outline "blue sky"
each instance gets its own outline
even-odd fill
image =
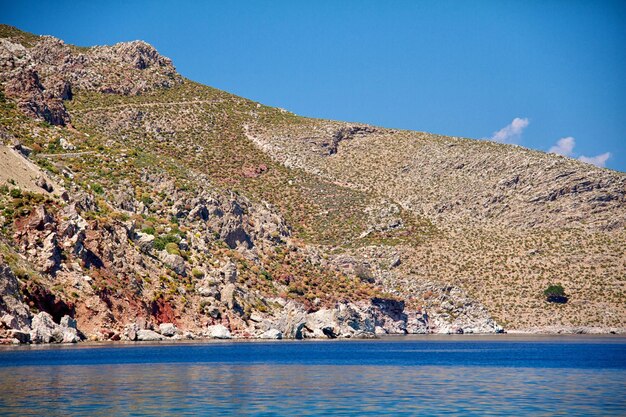
[[[298,114],[475,138],[491,138],[536,149],[554,151],[626,172],[626,6],[624,2],[594,1],[322,1],[264,1],[234,2],[166,1],[84,2],[79,1],[23,2],[1,0],[1,21],[38,34],[50,34],[77,45],[107,44],[140,38],[154,45],[163,54],[173,59],[178,70],[189,78],[270,105],[282,107]]]

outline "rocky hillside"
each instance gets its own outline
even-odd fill
[[[384,333],[485,332],[542,328],[590,331],[623,331],[625,319],[626,176],[560,157],[493,143],[304,118],[186,80],[176,73],[171,61],[144,42],[121,43],[110,47],[77,48],[52,37],[27,34],[9,26],[0,26],[0,136],[5,144],[0,147],[0,267],[0,336],[7,342],[69,342],[82,339],[141,340],[207,337],[361,337]],[[547,303],[542,290],[559,281],[570,299],[566,304]]]

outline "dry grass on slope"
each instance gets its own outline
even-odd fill
[[[329,245],[361,245],[379,242],[396,243],[421,240],[436,231],[431,224],[402,210],[398,214],[403,227],[396,230],[372,230],[366,211],[380,202],[377,195],[323,179],[302,170],[285,167],[257,148],[245,137],[244,126],[258,119],[278,121],[287,118],[296,124],[300,118],[208,87],[187,81],[181,86],[137,96],[122,96],[80,92],[67,105],[77,128],[90,134],[92,142],[96,141],[112,151],[123,148],[126,160],[121,167],[110,169],[111,173],[133,171],[143,159],[142,169],[149,169],[150,165],[170,166],[169,174],[184,179],[189,187],[193,187],[194,173],[206,174],[217,186],[234,190],[257,200],[268,201],[278,208],[292,226],[297,236],[308,242]]]
[[[420,133],[376,128],[369,126],[301,118],[296,124],[285,118],[276,125],[262,120],[246,132],[256,145],[284,164],[302,169],[329,180],[342,182],[358,189],[384,196],[399,203],[411,213],[431,219],[441,232],[421,244],[403,246],[403,262],[391,286],[400,294],[419,303],[424,302],[421,283],[430,281],[459,286],[487,307],[497,320],[509,328],[519,329],[554,325],[623,327],[626,322],[626,232],[626,175],[593,167],[571,159],[506,145]],[[561,282],[571,297],[566,305],[547,304],[542,292],[548,285]],[[337,134],[351,128],[353,135]]]
[[[513,229],[494,229],[486,230],[465,228],[446,233],[430,245],[413,248],[406,251],[403,268],[406,274],[417,281],[437,277],[438,281],[459,286],[486,306],[494,317],[507,328],[518,329],[555,325],[574,326],[585,325],[623,327],[626,322],[626,254],[623,249],[626,245],[626,234],[622,232],[609,235],[576,230],[544,231],[517,231]],[[543,292],[548,286],[560,282],[569,297],[568,304],[555,304],[546,302]],[[401,288],[410,290],[410,283],[401,283]]]
[[[593,230],[618,230],[626,226],[626,174],[600,169],[571,159],[508,145],[414,132],[367,127],[369,131],[359,132],[338,142],[336,153],[328,154],[328,146],[342,129],[364,126],[311,119],[306,119],[296,124],[286,121],[276,127],[262,121],[250,130],[249,134],[260,147],[285,164],[298,167],[330,179],[343,182],[390,197],[418,215],[425,215],[444,224],[449,222],[520,227],[575,227]]]

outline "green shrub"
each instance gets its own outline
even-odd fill
[[[557,303],[565,303],[569,300],[565,293],[564,288],[559,284],[555,285],[550,285],[545,291],[544,289],[544,294],[548,302]]]
[[[165,249],[169,254],[180,255],[180,252],[178,244],[174,242],[170,242],[165,245]]]
[[[167,235],[160,236],[155,238],[154,243],[154,248],[157,250],[161,250],[165,249],[167,244],[170,243],[176,243],[177,248],[178,247],[177,243],[179,242],[179,238],[177,235],[169,234]]]
[[[142,233],[153,235],[155,235],[156,232],[154,227],[145,227],[142,229]]]
[[[145,205],[143,206],[149,206],[153,203],[153,199],[151,198],[149,194],[143,194],[141,198],[141,202]]]
[[[204,276],[204,272],[202,270],[195,268],[192,269],[192,274],[194,278],[199,279],[203,277]]]
[[[92,190],[97,194],[103,194],[104,192],[104,191],[103,187],[99,184],[93,184],[91,187]]]

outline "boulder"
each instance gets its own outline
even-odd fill
[[[170,323],[161,323],[159,326],[159,333],[164,336],[168,337],[172,337],[181,333],[181,332],[174,324]]]
[[[62,137],[59,139],[59,143],[63,150],[75,150],[76,148],[73,144],[66,139]]]
[[[144,330],[138,330],[136,334],[136,340],[139,341],[159,341],[164,339],[164,336],[152,330],[142,329]]]
[[[138,324],[137,323],[133,323],[128,325],[127,324],[125,331],[125,335],[128,340],[133,341],[137,340],[137,334],[140,329]]]
[[[36,181],[35,184],[39,187],[50,193],[54,191],[54,189],[52,185],[44,178],[43,177],[39,177]]]
[[[57,326],[53,321],[52,317],[49,313],[41,312],[34,316],[32,320],[31,327],[32,329],[30,333],[32,343],[51,343],[53,340],[53,336],[52,334],[55,330]],[[62,338],[62,335],[59,337]]]
[[[170,254],[165,251],[161,251],[161,255],[160,256],[161,260],[177,274],[182,276],[186,276],[186,271],[184,258],[182,256],[175,254]]]
[[[262,339],[274,339],[278,340],[282,339],[283,336],[281,331],[277,329],[270,329],[260,335],[259,338]]]
[[[81,339],[76,328],[62,328],[62,335],[63,335],[61,344],[62,343],[76,343],[80,341]]]
[[[54,322],[52,317],[49,313],[41,312],[33,317],[32,322],[30,336],[32,343],[75,343],[81,340],[75,328],[62,327]]]
[[[17,319],[12,315],[10,314],[4,314],[0,319],[0,323],[2,323],[6,328],[13,329],[18,329],[19,327]]]
[[[153,235],[141,232],[137,232],[137,237],[135,243],[140,250],[145,253],[149,253],[152,249],[154,244],[155,237]]]
[[[207,337],[219,339],[228,339],[232,338],[230,331],[224,326],[220,324],[216,324],[218,325],[212,325],[207,327],[207,329],[206,333]]]

